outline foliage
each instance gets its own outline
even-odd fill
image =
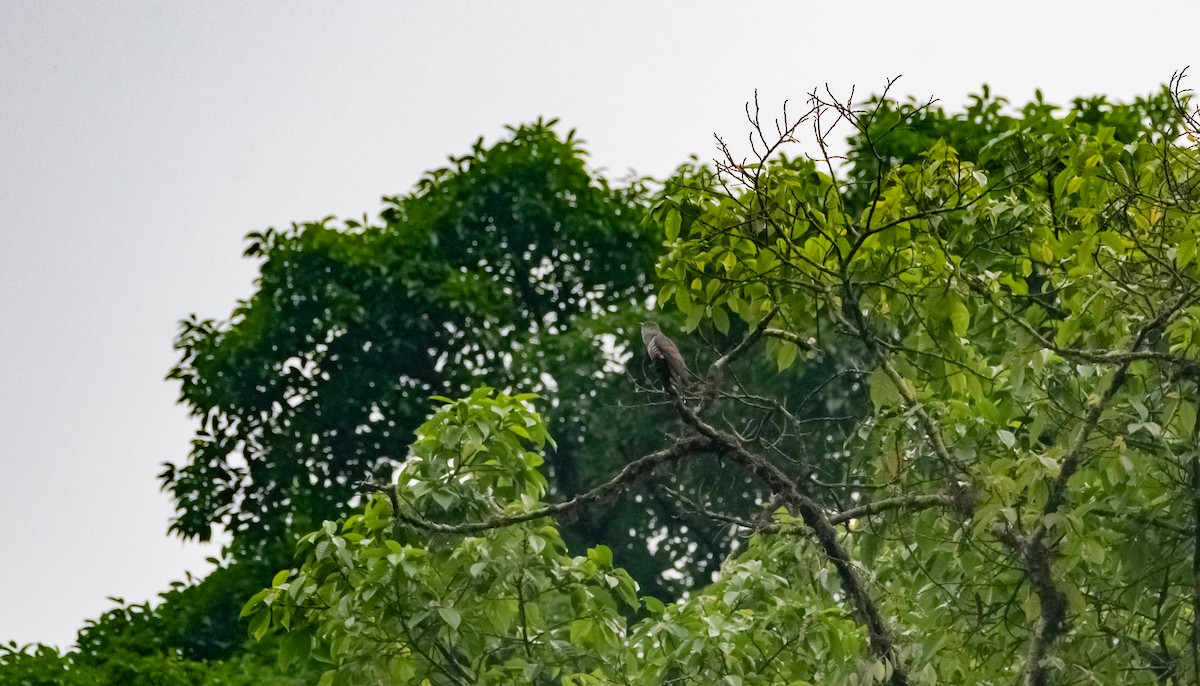
[[[79,652],[89,659],[102,660],[116,652],[125,651],[141,654],[172,653],[190,660],[212,660],[226,658],[239,651],[245,643],[245,626],[237,621],[243,602],[271,579],[274,572],[262,563],[243,560],[236,563],[219,566],[203,579],[172,583],[171,589],[160,594],[157,603],[127,604],[116,598],[117,606],[88,622],[78,633],[77,644]]]
[[[1041,159],[1051,178],[1062,170],[1052,151],[1070,143],[1071,127],[1063,127],[1062,108],[1045,101],[1039,89],[1034,100],[1015,109],[1005,97],[995,96],[985,84],[979,94],[971,96],[963,111],[950,113],[930,102],[892,101],[884,95],[873,98],[863,105],[872,113],[848,138],[850,166],[846,171],[845,197],[854,210],[861,210],[873,194],[879,172],[918,162],[940,141],[956,150],[963,159],[970,160],[993,178],[1012,175],[1031,158]],[[1171,89],[1165,87],[1157,93],[1126,103],[1112,102],[1103,96],[1074,99],[1065,112],[1073,123],[1089,126],[1111,128],[1114,140],[1129,144],[1149,134],[1175,135],[1181,122]]]
[[[213,524],[233,531],[239,557],[262,557],[256,546],[290,539],[344,512],[359,480],[388,473],[423,414],[430,393],[459,393],[483,382],[537,391],[551,399],[550,418],[561,445],[549,456],[553,489],[566,496],[581,490],[646,446],[646,432],[612,421],[626,360],[649,294],[655,241],[641,226],[646,194],[639,181],[618,189],[585,170],[584,153],[573,134],[561,139],[548,121],[513,129],[509,137],[489,147],[478,141],[470,154],[428,174],[410,196],[389,198],[379,225],[350,221],[337,228],[327,221],[253,235],[248,253],[263,260],[258,292],[226,322],[187,320],[177,344],[183,358],[171,375],[182,382],[182,399],[202,422],[188,464],[168,467],[162,476],[181,510],[173,530],[206,539]],[[576,522],[567,535],[590,541],[620,539],[629,528],[646,529],[646,507],[630,504],[602,520]],[[650,584],[665,566],[642,548],[641,579]],[[655,412],[638,416],[652,422]]]
[[[281,571],[272,589],[261,592],[249,604],[252,634],[260,638],[271,627],[310,626],[314,636],[296,631],[284,637],[284,655],[342,665],[342,671],[328,673],[334,683],[418,683],[429,677],[445,683],[544,683],[567,672],[598,667],[590,649],[600,644],[612,648],[625,623],[616,603],[635,603],[635,584],[625,572],[612,569],[612,553],[600,546],[581,558],[568,559],[557,529],[538,518],[479,537],[433,534],[396,523],[388,498],[377,497],[338,527],[332,522],[301,540],[298,553],[302,562],[296,575]],[[417,431],[417,439],[399,474],[395,501],[402,511],[446,521],[470,521],[495,512],[527,510],[545,493],[545,481],[539,472],[540,451],[549,440],[542,419],[524,404],[530,397],[495,394],[484,387],[463,401],[447,402]]]
[[[268,643],[260,648],[223,661],[207,661],[189,660],[176,653],[116,650],[101,658],[84,656],[77,652],[61,653],[50,646],[34,646],[0,645],[0,683],[4,686],[298,686],[311,683],[313,675],[302,671],[292,675],[281,674],[269,654],[276,652],[274,644]]]
[[[245,635],[234,610],[271,577],[261,569],[284,564],[295,538],[326,520],[343,516],[360,480],[389,473],[424,414],[430,393],[458,393],[484,382],[535,390],[551,399],[550,418],[561,445],[549,455],[551,486],[562,498],[581,491],[654,441],[655,435],[615,421],[628,351],[650,294],[655,242],[641,224],[647,195],[640,180],[618,188],[585,169],[585,153],[573,132],[561,138],[551,120],[517,128],[492,146],[477,141],[470,153],[426,175],[411,195],[389,198],[378,221],[319,222],[251,235],[247,255],[263,260],[257,292],[225,321],[187,319],[177,342],[182,359],[170,375],[181,381],[181,399],[201,422],[187,463],[168,466],[161,477],[180,507],[173,532],[206,539],[216,524],[235,535],[229,571],[248,564],[256,577],[254,584],[202,583],[204,604],[220,604],[219,612],[203,614],[212,631],[187,639],[208,656],[229,650],[229,637]],[[687,547],[687,535],[654,552],[625,538],[628,529],[648,530],[662,506],[627,501],[604,518],[579,519],[563,535],[576,542],[619,541],[626,549],[627,564],[646,586],[672,583],[660,577],[669,548]],[[639,414],[638,423],[653,423],[663,412]]]
[[[802,645],[843,654],[861,653],[863,644],[854,627],[830,601],[803,542],[787,539],[785,569],[768,570],[765,560],[775,558],[780,548],[752,543],[750,552],[727,569],[721,581],[694,598],[668,608],[650,596],[640,600],[633,579],[614,565],[612,550],[600,545],[570,558],[556,528],[543,512],[544,482],[537,469],[549,438],[543,420],[527,404],[531,396],[508,396],[483,387],[460,401],[447,400],[419,430],[410,455],[399,472],[393,501],[378,495],[339,526],[332,521],[300,541],[298,570],[283,572],[245,607],[256,639],[281,629],[283,660],[297,663],[309,658],[330,666],[321,684],[394,683],[478,684],[545,683],[656,683],[675,674],[706,675],[702,683],[714,683],[724,676],[748,678],[761,669],[776,675],[811,673],[846,675],[848,660],[832,671],[810,659],[781,669],[771,666],[780,651]],[[492,518],[507,518],[511,525],[482,528],[477,536],[438,529]],[[631,631],[622,612],[645,604],[651,615]],[[779,576],[791,568],[805,569],[806,574]]]
[[[669,294],[690,319],[729,317],[756,324],[768,316],[780,340],[770,353],[783,368],[795,359],[790,341],[824,337],[829,329],[855,339],[875,410],[846,448],[849,490],[867,501],[944,492],[956,506],[854,533],[847,546],[874,579],[876,601],[902,640],[899,662],[928,670],[953,683],[1006,683],[1013,663],[1023,664],[1028,683],[1045,683],[1049,673],[1105,683],[1155,683],[1167,673],[1194,673],[1192,554],[1195,536],[1195,371],[1197,196],[1198,154],[1158,128],[1119,140],[1113,126],[1091,123],[1077,110],[1054,120],[1038,105],[1030,127],[1021,118],[994,119],[992,135],[977,150],[987,167],[965,158],[943,139],[871,180],[842,178],[834,165],[770,157],[778,148],[766,149],[756,165],[723,165],[721,176],[741,189],[728,194],[712,174],[683,179],[657,212],[666,224],[681,207],[694,214],[661,267]],[[860,146],[867,145],[876,111],[817,99],[810,117],[840,117],[856,126]],[[870,193],[857,209],[847,200],[865,184]],[[980,130],[965,123],[940,130]]]
[[[905,158],[877,155],[885,164],[866,177],[824,158],[783,157],[806,123],[825,136],[831,119],[849,123],[874,157],[892,133],[870,134],[873,117],[898,105],[859,106],[814,96],[808,114],[779,122],[777,139],[753,117],[757,159],[681,168],[650,213],[669,239],[669,253],[659,262],[660,301],[677,307],[691,331],[710,325],[737,338],[702,374],[700,393],[671,398],[682,430],[660,430],[660,444],[575,499],[548,504],[537,470],[551,431],[523,397],[482,390],[442,405],[421,429],[397,480],[341,524],[331,522],[302,540],[299,561],[245,607],[256,637],[280,632],[288,661],[322,663],[324,684],[356,683],[362,677],[434,684],[481,683],[909,684],[1181,683],[1197,678],[1200,638],[1192,630],[1200,595],[1192,574],[1200,524],[1196,391],[1200,381],[1196,249],[1200,226],[1200,153],[1171,133],[1184,120],[1142,119],[1143,130],[1123,131],[1081,112],[993,121],[990,136],[969,156],[939,137]],[[661,482],[702,456],[753,480],[769,497],[752,518],[677,496],[679,506],[749,537],[724,562],[716,582],[667,604],[640,594],[605,546],[570,558],[555,525]],[[765,356],[779,369],[822,366],[865,387],[870,411],[845,432],[846,417],[799,417],[789,387],[767,395],[745,387],[737,370]],[[942,129],[964,132],[979,124],[955,120]],[[891,132],[925,115],[910,110]]]
[[[175,582],[170,590],[160,594],[158,603],[126,603],[114,597],[117,605],[94,620],[89,620],[79,632],[74,650],[62,652],[50,646],[0,646],[0,686],[16,685],[23,686],[295,686],[311,683],[313,675],[303,671],[290,676],[282,674],[276,666],[278,649],[276,643],[247,643],[244,624],[237,621],[242,599],[251,595],[272,577],[250,564],[220,567],[202,581]]]
[[[162,476],[180,511],[172,530],[205,539],[215,524],[233,532],[235,544],[231,565],[286,562],[280,551],[324,520],[343,517],[361,479],[389,474],[412,432],[424,419],[428,395],[461,394],[482,383],[540,393],[557,448],[547,454],[549,486],[555,498],[567,498],[594,486],[622,465],[656,445],[672,413],[660,402],[629,413],[631,371],[625,364],[641,346],[637,331],[656,290],[652,266],[661,245],[662,227],[643,223],[649,192],[640,180],[618,188],[585,169],[585,154],[573,133],[561,138],[550,121],[520,127],[492,146],[477,142],[470,154],[428,174],[409,196],[390,198],[378,221],[320,222],[252,235],[248,254],[262,260],[258,291],[225,322],[187,320],[178,340],[181,399],[201,422],[187,463],[168,466]],[[605,544],[620,553],[628,570],[648,592],[666,599],[709,580],[734,541],[726,529],[682,509],[663,489],[646,489],[619,501],[605,514],[565,523],[562,534],[574,548]],[[687,474],[669,475],[671,489],[694,499],[710,499],[731,512],[748,514],[766,494],[744,475],[731,473],[715,460],[700,458]],[[747,374],[797,395],[831,381],[819,372],[780,378],[765,368]],[[726,327],[708,341],[683,342],[689,361],[724,343]],[[844,395],[825,394],[834,404],[813,403],[807,412],[815,416],[846,413]]]
[[[861,105],[814,96],[806,115],[765,128],[753,113],[755,159],[683,166],[649,205],[643,184],[616,189],[587,173],[578,144],[539,122],[430,174],[411,196],[391,199],[379,222],[317,223],[254,235],[248,253],[263,260],[258,292],[225,322],[189,320],[179,338],[181,395],[202,422],[189,463],[162,475],[180,506],[175,532],[205,538],[214,524],[235,532],[233,559],[202,583],[176,586],[159,606],[122,604],[80,631],[78,651],[0,645],[0,684],[209,686],[384,683],[732,684],[1176,684],[1200,679],[1200,590],[1195,575],[1200,535],[1198,204],[1200,169],[1196,125],[1176,89],[1126,105],[1091,98],[1061,111],[1039,100],[1016,110],[985,92],[962,115],[882,97]],[[657,299],[692,337],[677,337],[699,377],[688,393],[631,404],[626,376],[642,308]],[[851,126],[849,163],[791,154],[804,124],[827,136],[832,119]],[[236,606],[266,579],[297,535],[296,559],[241,609],[258,645],[239,645]],[[668,239],[654,280],[647,274],[659,238]]]
[[[171,377],[181,380],[181,399],[202,422],[188,465],[168,467],[162,478],[181,508],[173,529],[185,536],[208,537],[212,524],[223,526],[247,545],[276,540],[290,531],[303,532],[342,511],[360,478],[386,473],[424,413],[424,399],[432,392],[458,392],[486,379],[550,391],[567,377],[541,378],[548,362],[568,348],[595,369],[604,366],[600,345],[593,337],[565,338],[576,327],[595,337],[616,307],[638,303],[651,255],[640,229],[640,185],[618,190],[588,174],[577,140],[558,138],[549,122],[513,129],[511,137],[488,148],[478,141],[470,154],[428,174],[409,197],[387,198],[381,226],[353,220],[336,229],[328,219],[279,232],[252,234],[247,254],[263,260],[258,292],[225,323],[188,319],[176,344],[183,357]]]
[[[562,498],[585,489],[658,440],[658,428],[671,417],[662,407],[646,407],[632,416],[619,406],[628,393],[623,364],[652,287],[648,279],[657,228],[641,226],[645,192],[639,182],[616,190],[585,172],[578,140],[556,136],[552,122],[514,129],[509,138],[431,173],[410,197],[389,199],[379,227],[353,221],[334,229],[328,221],[253,236],[249,253],[264,260],[259,292],[225,323],[188,321],[178,342],[185,358],[172,374],[183,381],[183,397],[202,419],[190,465],[168,468],[164,478],[182,506],[174,531],[205,538],[213,522],[230,527],[236,535],[234,552],[204,581],[175,584],[156,604],[120,604],[80,630],[78,650],[53,659],[78,682],[121,680],[151,668],[200,676],[215,673],[216,660],[243,660],[245,629],[236,612],[290,554],[285,527],[300,531],[340,512],[368,465],[389,468],[377,458],[398,456],[389,444],[408,434],[424,415],[425,397],[432,388],[460,390],[483,379],[538,389],[549,397],[550,423],[563,442],[546,455],[554,497]],[[579,517],[560,534],[574,547],[610,541],[641,586],[667,599],[695,583],[705,583],[734,540],[724,528],[683,511],[659,488],[645,488],[611,505],[605,517]],[[732,511],[744,511],[761,491],[710,461],[687,474],[669,475],[674,490],[705,494]],[[431,371],[423,346],[436,344],[444,353]],[[296,451],[311,430],[320,436]],[[308,479],[309,472],[331,475],[326,481]],[[696,359],[695,347],[684,344],[689,359]],[[23,664],[40,664],[41,658],[26,656]],[[359,421],[369,402],[367,427]],[[345,424],[359,422],[352,437]]]

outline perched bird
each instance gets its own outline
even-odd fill
[[[687,367],[682,356],[674,342],[663,333],[656,322],[643,322],[641,326],[641,333],[648,355],[655,367],[661,378],[666,392],[678,394],[682,392],[688,373]]]

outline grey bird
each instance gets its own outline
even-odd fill
[[[663,333],[656,322],[642,322],[641,329],[642,338],[646,347],[647,353],[660,376],[664,385],[664,390],[669,393],[678,393],[682,392],[687,376],[688,370],[683,358],[674,342]]]

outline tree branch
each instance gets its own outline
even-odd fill
[[[1129,367],[1136,358],[1126,355],[1118,365],[1111,381],[1102,394],[1091,403],[1082,424],[1069,448],[1057,478],[1051,485],[1042,519],[1033,538],[1040,540],[1046,536],[1045,516],[1056,512],[1064,502],[1069,480],[1083,463],[1086,443],[1098,423],[1103,410],[1124,384],[1127,378]],[[1191,291],[1186,291],[1173,303],[1164,309],[1150,322],[1140,330],[1128,347],[1127,353],[1136,353],[1149,336],[1167,324],[1171,316],[1191,298]]]
[[[948,469],[951,477],[964,484],[969,484],[968,469],[950,453],[936,424],[893,363],[884,352],[874,334],[869,331],[864,317],[857,304],[857,299],[847,282],[844,287],[843,308],[829,307],[841,324],[857,336],[862,341],[875,361],[888,377],[904,402],[906,409],[915,415],[935,454],[944,467]]]
[[[646,455],[630,463],[609,481],[576,496],[565,502],[548,505],[522,513],[495,517],[484,521],[450,524],[432,521],[419,515],[407,514],[397,508],[395,512],[398,519],[417,528],[443,533],[460,534],[471,534],[548,517],[563,515],[571,516],[588,506],[609,502],[638,484],[660,467],[688,456],[714,451],[720,448],[707,438],[693,436],[681,438],[669,447]]]
[[[817,348],[814,344],[812,339],[805,338],[793,332],[781,329],[773,328],[766,328],[763,332],[764,336],[776,338],[790,342],[798,346],[799,348],[808,352],[816,352]]]
[[[835,514],[829,517],[831,523],[837,525],[844,524],[854,519],[861,519],[892,510],[900,510],[913,511],[927,509],[938,506],[955,506],[957,501],[954,496],[945,494],[926,494],[893,497],[854,507]]]
[[[746,467],[765,482],[784,504],[794,509],[814,535],[825,554],[833,564],[843,588],[852,602],[856,614],[867,630],[872,653],[878,658],[891,664],[893,669],[891,683],[895,686],[907,686],[909,682],[906,671],[901,666],[892,636],[883,619],[875,602],[866,589],[848,552],[841,543],[837,530],[824,509],[805,493],[802,488],[769,460],[748,450],[737,438],[706,423],[677,396],[674,404],[684,422],[708,439],[727,456]]]
[[[940,506],[954,506],[956,501],[954,496],[945,494],[915,494],[889,498],[861,505],[828,515],[829,523],[835,526],[846,524],[853,520],[862,519],[894,510],[917,511]],[[775,534],[784,531],[785,527],[775,523],[769,524],[760,524],[723,513],[712,511],[697,504],[676,491],[670,493],[691,509],[712,519],[734,525],[759,534]]]
[[[1025,685],[1030,686],[1045,686],[1049,679],[1049,666],[1046,659],[1055,642],[1066,629],[1066,597],[1053,578],[1051,564],[1058,545],[1045,542],[1049,531],[1046,518],[1058,511],[1065,503],[1070,479],[1085,461],[1085,447],[1105,408],[1127,380],[1129,367],[1135,359],[1127,356],[1118,365],[1111,380],[1099,397],[1092,401],[1063,461],[1058,475],[1049,486],[1046,503],[1033,534],[1027,538],[1004,524],[999,528],[1003,534],[999,537],[1015,551],[1021,560],[1041,607],[1041,614],[1030,642],[1027,659]],[[1127,348],[1127,353],[1135,353],[1152,333],[1164,326],[1170,318],[1190,297],[1190,291],[1185,291],[1180,298],[1164,309],[1137,334]]]
[[[728,366],[742,355],[763,335],[773,318],[779,312],[779,307],[775,306],[752,328],[740,342],[714,362],[710,366],[706,373],[699,400],[695,409],[697,413],[701,412],[715,400],[720,391],[721,381]]]
[[[1192,567],[1192,596],[1191,600],[1193,614],[1190,641],[1192,656],[1192,667],[1200,681],[1200,415],[1194,419],[1193,425],[1190,466],[1190,482],[1192,501],[1193,552]],[[1194,382],[1200,393],[1200,379]]]

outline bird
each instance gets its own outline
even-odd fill
[[[658,324],[652,321],[646,321],[641,323],[641,332],[648,356],[654,365],[662,380],[665,392],[677,394],[681,393],[688,373],[688,369],[682,356],[674,342],[662,332]]]

